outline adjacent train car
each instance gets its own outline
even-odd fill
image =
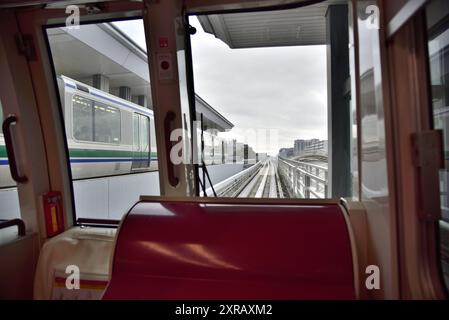
[[[73,179],[80,179],[137,172],[157,170],[157,156],[153,111],[133,103],[64,76],[59,76],[58,83],[63,109]]]
[[[72,173],[73,180],[140,172],[157,171],[158,165],[153,111],[135,104],[62,75],[58,79],[58,86],[63,112]],[[16,186],[10,173],[3,134],[0,134],[0,188]],[[0,120],[3,121],[3,114],[0,114]]]
[[[15,183],[12,178],[11,175],[8,163],[7,154],[4,138],[2,133],[0,133],[0,188],[3,187],[11,187],[15,185]],[[1,105],[0,107],[0,121],[3,122],[3,115],[1,111]]]

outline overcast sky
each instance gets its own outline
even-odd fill
[[[191,16],[190,22],[198,31],[192,38],[195,91],[212,106],[236,126],[226,136],[236,138],[242,142],[247,142],[254,146],[257,152],[268,152],[275,156],[281,147],[292,147],[294,139],[309,139],[314,138],[327,139],[327,91],[326,68],[326,46],[285,47],[246,49],[230,49],[225,43],[211,35],[204,32],[196,18]],[[145,49],[145,42],[142,21],[122,22],[117,25]],[[271,132],[276,132],[271,141],[258,135],[258,142],[254,137],[254,132]]]

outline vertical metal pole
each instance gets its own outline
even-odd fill
[[[310,186],[311,180],[309,175],[305,174],[304,178],[305,184],[305,190],[304,192],[305,198],[310,198]]]
[[[328,192],[328,172],[326,171],[324,172],[325,182],[325,188],[324,195],[325,199],[327,197],[329,197]]]
[[[191,41],[192,29],[189,23],[189,17],[186,13],[183,18],[184,18],[184,41],[186,61],[185,60],[186,67],[186,71],[187,87],[189,104],[190,118],[190,127],[192,138],[191,142],[192,160],[195,179],[194,185],[195,189],[194,195],[198,196],[200,195],[199,172],[199,166],[197,162],[197,154],[198,156],[197,148],[198,146],[193,144],[197,142],[197,134],[196,125],[194,126],[196,119],[195,91],[194,86],[193,65],[191,45]],[[192,153],[195,152],[195,155]]]
[[[203,114],[202,112],[200,116],[201,130],[201,162],[202,172],[203,180],[202,178],[203,186],[203,196],[206,195],[205,188],[206,190],[206,175],[205,170],[204,151],[204,147],[205,149],[204,142],[204,129],[203,118]]]
[[[293,183],[294,193],[297,198],[298,195],[298,189],[299,189],[300,192],[300,185],[299,180],[300,174],[296,167],[295,166],[293,170],[294,176]],[[298,184],[299,184],[299,188],[298,188]]]

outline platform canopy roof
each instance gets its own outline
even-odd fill
[[[199,15],[198,18],[201,25],[205,32],[212,34],[223,41],[231,48],[246,48],[280,46],[295,46],[322,45],[326,44],[326,15],[329,5],[348,4],[346,0],[328,0],[311,5],[293,9],[272,11],[263,11],[259,12]]]
[[[89,84],[94,74],[101,74],[109,78],[110,88],[125,86],[130,87],[133,95],[147,95],[150,100],[151,95],[149,71],[146,52],[113,25],[108,23],[87,24],[77,29],[61,27],[48,29],[49,41],[56,72]]]

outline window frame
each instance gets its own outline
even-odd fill
[[[446,163],[446,146],[449,142],[446,136],[448,133],[449,128],[445,126],[449,120],[447,115],[442,117],[435,114],[435,111],[448,109],[449,104],[446,92],[449,88],[449,84],[445,77],[449,72],[447,72],[447,60],[449,60],[449,40],[444,43],[439,49],[432,53],[430,44],[448,33],[449,29],[449,22],[447,19],[447,10],[445,17],[436,24],[429,28],[428,19],[432,13],[426,10],[433,5],[431,0],[428,5],[423,9],[424,13],[427,30],[426,34],[427,48],[426,56],[428,72],[428,76],[427,83],[429,95],[429,106],[428,106],[430,130],[441,132],[442,162],[442,166],[438,171],[439,180],[440,216],[436,225],[436,229],[437,261],[441,279],[446,295],[449,293],[449,284],[447,276],[447,272],[444,267],[445,261],[443,254],[444,247],[443,226],[449,224],[449,219],[444,209],[448,200],[447,189],[447,181],[444,176],[447,176],[448,169]],[[438,99],[433,89],[433,80],[441,81],[440,85],[442,88],[443,96]],[[437,65],[434,70],[434,59],[437,59]],[[436,80],[434,72],[437,72],[438,77]],[[442,102],[439,106],[437,102]]]
[[[71,96],[70,101],[70,106],[71,126],[71,131],[72,139],[75,141],[85,143],[94,143],[94,125],[93,104],[92,106],[93,100],[91,99],[83,96],[76,93]],[[92,118],[91,116],[92,134],[92,140],[86,140],[78,139],[75,134],[75,130],[74,107],[73,99],[78,96],[79,96],[90,101],[91,112]]]

